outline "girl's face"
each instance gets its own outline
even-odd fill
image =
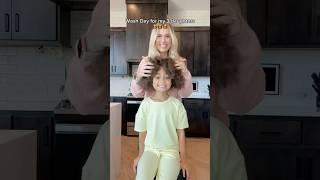
[[[164,70],[165,69],[161,68],[160,69],[157,73],[153,78],[153,88],[154,88],[156,92],[166,92],[170,89],[172,84],[171,79]]]
[[[170,31],[168,27],[167,29],[162,28],[157,31],[157,35],[155,43],[155,45],[157,49],[160,53],[160,54],[164,55],[165,54],[166,56],[171,46],[172,40],[170,35]]]

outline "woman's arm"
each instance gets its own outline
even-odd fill
[[[134,78],[131,82],[131,84],[130,89],[133,96],[138,97],[144,97],[145,95],[145,91],[138,83],[140,78],[145,77],[151,76],[150,75],[153,68],[153,64],[150,62],[149,61],[148,56],[144,57],[143,55],[141,62],[139,64],[136,74]]]
[[[109,59],[109,51],[107,47],[109,41],[108,35],[109,31],[107,31],[109,18],[108,15],[108,5],[107,0],[99,0],[92,14],[91,21],[87,31],[83,37],[77,43],[75,47],[76,54],[68,65],[66,85],[66,89],[68,96],[72,103],[81,114],[87,114],[99,112],[102,112],[107,104],[107,99],[108,97],[106,84],[107,80],[107,63]]]
[[[69,62],[68,66],[66,84],[66,91],[70,100],[80,114],[89,114],[98,112],[102,112],[107,104],[107,89],[106,84],[107,80],[106,65],[109,53],[107,48],[104,54],[104,51],[90,52],[82,52],[82,56],[76,56]]]
[[[218,83],[212,86],[216,87],[214,95],[216,103],[220,105],[223,110],[241,113],[247,112],[252,109],[255,105],[261,101],[264,95],[264,88],[265,84],[264,73],[260,65],[261,49],[259,42],[255,34],[242,17],[238,1],[214,0],[213,5],[212,16],[214,17],[212,23],[213,27],[217,30],[212,34],[216,36],[213,48],[214,47],[224,47],[220,62],[221,60],[219,67],[223,67],[229,70],[219,74],[219,71],[214,71],[215,76],[218,80],[227,79],[227,83],[225,80],[222,86]]]
[[[230,52],[234,53],[229,57],[233,57],[238,64],[237,71],[238,69],[237,77],[235,77],[236,81],[230,83],[225,87],[218,90],[216,95],[217,101],[222,108],[228,111],[239,113],[244,113],[249,111],[257,104],[262,100],[264,96],[265,82],[264,72],[260,64],[261,52],[261,48],[258,40],[255,34],[248,25],[244,23],[239,33],[228,38],[227,41]]]
[[[182,88],[180,89],[178,89],[178,96],[184,98],[182,97],[187,97],[191,95],[193,91],[192,84],[192,78],[191,74],[187,68],[185,72],[183,72],[184,79],[185,77],[185,82]]]
[[[183,172],[183,177],[187,177],[188,180],[190,178],[188,162],[187,161],[186,143],[185,137],[185,133],[184,129],[177,129],[178,138],[179,142],[180,161],[181,168]]]

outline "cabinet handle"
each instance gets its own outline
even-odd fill
[[[6,13],[5,16],[5,32],[9,32],[10,28],[9,30],[10,24],[10,17],[8,13]]]
[[[204,112],[203,111],[202,116],[204,119],[208,119],[208,115],[209,117],[208,113],[209,114],[208,112]]]
[[[19,32],[19,27],[20,21],[19,23],[20,19],[20,16],[17,12],[15,15],[15,32]]]
[[[113,66],[112,64],[111,72],[113,72]]]
[[[118,66],[115,66],[115,73],[116,71],[116,67]]]

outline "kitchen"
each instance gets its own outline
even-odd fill
[[[48,0],[43,1],[36,0],[27,2],[15,0],[6,0],[0,2],[0,12],[6,16],[0,20],[1,28],[0,33],[1,89],[0,116],[1,148],[0,179],[44,179],[48,180],[59,179],[81,179],[82,168],[87,160],[98,131],[108,118],[108,110],[90,115],[81,115],[76,111],[66,95],[64,89],[67,65],[74,54],[74,44],[88,28],[92,11],[97,1],[88,1],[80,3],[64,1],[56,2]]]
[[[209,179],[210,175],[209,169],[210,165],[209,161],[210,157],[209,139],[210,135],[209,129],[210,105],[210,100],[208,88],[210,84],[210,72],[209,43],[210,43],[209,1],[203,1],[195,3],[192,1],[185,2],[179,1],[156,1],[152,3],[132,1],[110,1],[110,59],[110,97],[112,102],[120,102],[122,105],[122,123],[121,170],[119,175],[119,179],[134,179],[132,168],[133,159],[138,155],[137,147],[138,141],[138,133],[134,131],[135,115],[143,98],[137,98],[132,95],[130,91],[130,85],[133,75],[137,69],[142,56],[147,55],[150,34],[153,24],[151,21],[158,22],[158,20],[167,19],[177,20],[182,19],[194,19],[195,23],[179,23],[174,24],[179,46],[179,54],[187,59],[187,65],[192,75],[193,93],[189,97],[182,100],[188,115],[189,127],[186,131],[187,141],[187,149],[190,160],[192,177],[196,179]],[[194,154],[201,154],[198,158]],[[138,23],[143,21],[151,23]]]
[[[39,4],[39,7],[58,10],[46,11],[55,15],[50,20],[46,19],[49,24],[39,25],[49,28],[48,32],[40,28],[41,32],[32,33],[37,34],[49,33],[43,37],[37,36],[33,37],[14,35],[0,32],[0,85],[1,89],[0,100],[0,138],[0,154],[2,161],[0,168],[2,178],[17,176],[16,179],[32,179],[36,176],[42,179],[54,179],[57,174],[56,159],[62,159],[59,164],[60,168],[60,176],[68,175],[75,179],[79,179],[82,165],[89,154],[98,126],[106,120],[105,115],[94,115],[90,117],[84,117],[79,115],[72,110],[71,105],[63,93],[65,77],[65,64],[73,55],[75,42],[88,27],[91,13],[95,3],[88,0],[85,4],[70,2],[56,6],[52,4],[48,5]],[[312,88],[313,80],[310,75],[314,72],[319,73],[320,62],[319,35],[317,28],[317,9],[320,5],[316,0],[302,1],[294,1],[300,3],[294,4],[284,1],[263,0],[264,4],[253,0],[242,1],[243,12],[250,24],[257,33],[263,48],[262,62],[266,68],[271,68],[271,79],[264,100],[253,110],[245,116],[232,114],[231,129],[241,148],[246,158],[249,179],[297,179],[302,180],[319,179],[319,115],[316,100],[317,94]],[[118,63],[113,66],[110,62],[111,84],[110,93],[115,102],[123,102],[123,109],[127,107],[127,96],[129,92],[130,72],[117,74],[119,69]],[[188,68],[193,70],[193,80],[198,91],[193,94],[191,98],[184,99],[193,108],[197,109],[209,102],[207,87],[209,81],[206,75],[195,75],[206,71],[191,67],[201,64],[189,63]],[[119,19],[112,22],[121,25],[112,25],[119,34],[125,33],[123,21],[126,17],[121,7],[119,11],[110,11]],[[202,37],[197,30],[180,27],[180,36],[187,37],[180,40],[193,38],[196,44],[196,36]],[[277,19],[289,32],[290,36],[279,40],[279,31],[269,31],[278,26]],[[186,44],[186,48],[191,48],[182,53],[188,60],[197,60],[193,48]],[[86,126],[85,131],[75,133],[79,138],[75,141],[73,136],[64,136],[83,128],[75,125],[85,122],[94,126]],[[135,136],[126,136],[128,123],[122,122],[122,135],[129,140]],[[266,8],[266,2],[270,2],[269,6],[276,4],[278,10],[274,13],[269,13],[270,9]],[[61,156],[57,156],[53,144],[62,144]],[[11,0],[0,2],[0,9],[18,1]],[[285,13],[292,18],[291,23],[277,17],[283,17],[280,13]],[[30,2],[22,2],[24,9],[40,2],[34,3]],[[312,33],[305,32],[301,27],[311,25]],[[121,141],[122,144],[130,143],[132,147],[136,147],[137,141]],[[81,155],[75,154],[75,150],[65,151],[74,145],[69,142],[73,143]],[[207,32],[206,28],[197,27],[201,34]],[[61,136],[63,141],[56,142],[56,135]],[[207,143],[200,142],[199,147],[208,147]],[[193,131],[194,136],[202,136],[199,131]],[[208,151],[200,151],[193,154],[208,154]],[[60,124],[57,132],[55,117]],[[147,53],[139,51],[137,58]],[[50,29],[58,29],[59,33],[50,31]],[[127,61],[122,67],[127,71]],[[126,41],[116,41],[124,43],[121,47],[125,47]],[[16,16],[10,10],[9,16]],[[205,110],[202,117],[208,117]],[[297,30],[296,34],[292,34],[292,29]],[[35,145],[35,140],[39,140],[39,145]],[[7,26],[1,29],[12,29]],[[12,157],[13,149],[17,150]],[[295,16],[292,12],[300,12]],[[36,18],[44,16],[36,14]],[[311,16],[304,16],[311,12]],[[298,17],[305,17],[301,21]],[[23,166],[23,170],[16,168]],[[289,3],[291,8],[286,8]],[[73,125],[70,130],[69,124]],[[312,6],[312,10],[307,9]],[[63,159],[68,156],[68,160]]]

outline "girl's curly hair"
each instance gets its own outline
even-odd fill
[[[153,85],[153,78],[162,67],[164,70],[171,79],[172,84],[171,87],[171,88],[175,88],[180,89],[183,87],[185,80],[183,75],[182,74],[181,70],[175,69],[177,68],[173,65],[175,64],[173,59],[169,58],[164,58],[156,57],[154,58],[149,58],[149,60],[154,66],[153,70],[152,68],[151,76],[147,77],[142,77],[138,82],[139,85],[145,90],[154,90]]]

